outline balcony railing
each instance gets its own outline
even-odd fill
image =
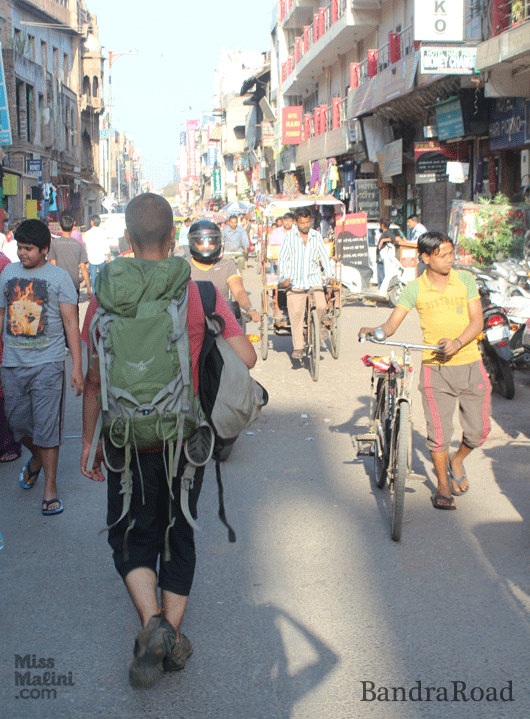
[[[490,32],[492,37],[497,36],[505,30],[519,25],[530,20],[530,0],[513,0],[509,3],[504,0],[492,0],[489,7]]]
[[[319,8],[318,13],[314,13],[313,24],[304,27],[302,35],[295,38],[293,51],[286,62],[282,63],[281,70],[282,82],[286,80],[293,71],[295,66],[322,36],[323,37],[333,24],[345,14],[347,7],[347,0],[331,0],[330,4],[323,8]],[[294,0],[283,0],[283,6],[287,7]],[[280,2],[280,17],[282,4]]]
[[[336,129],[340,129],[347,119],[347,98],[333,98],[331,107],[323,105],[315,108],[310,112],[304,113],[304,141],[317,136]]]
[[[412,26],[409,26],[400,33],[393,33],[388,43],[376,50],[368,50],[368,57],[359,63],[351,63],[350,87],[353,89],[366,82],[377,74],[383,71],[390,65],[412,53],[418,48],[419,44],[413,41]]]

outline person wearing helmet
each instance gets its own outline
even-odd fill
[[[261,318],[259,313],[252,305],[247,293],[244,288],[242,278],[234,261],[225,257],[221,257],[222,243],[222,233],[217,225],[207,220],[200,220],[191,225],[188,236],[190,253],[191,279],[195,281],[206,280],[211,281],[221,294],[225,300],[229,301],[231,295],[243,310],[249,314],[254,322],[259,322]]]

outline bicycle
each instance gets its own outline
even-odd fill
[[[444,348],[433,346],[387,340],[384,331],[378,329],[371,338],[361,335],[360,341],[367,339],[377,344],[404,348],[403,358],[399,362],[392,349],[387,366],[376,359],[368,356],[372,367],[371,394],[370,405],[371,427],[368,434],[354,436],[357,443],[357,456],[367,455],[374,457],[375,482],[378,488],[383,489],[388,478],[392,494],[392,539],[397,542],[401,540],[405,495],[405,487],[407,479],[419,479],[423,481],[425,477],[411,472],[412,442],[412,398],[411,393],[414,370],[412,363],[411,350],[430,350],[439,353]],[[371,445],[369,451],[361,447],[365,442]],[[377,378],[374,408],[374,384]]]

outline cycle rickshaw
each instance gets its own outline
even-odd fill
[[[268,354],[270,329],[275,335],[291,334],[291,326],[287,311],[287,288],[279,286],[276,274],[268,271],[270,263],[268,256],[268,240],[269,232],[264,231],[261,247],[261,273],[263,285],[262,291],[260,333],[262,359],[266,361]],[[334,262],[335,274],[334,282],[330,283],[324,287],[326,298],[327,310],[322,323],[322,329],[327,335],[330,351],[334,358],[338,359],[340,348],[340,317],[342,306],[341,261]],[[318,380],[321,343],[321,331],[311,291],[308,296],[304,323],[304,343],[311,376],[314,381]],[[332,205],[344,214],[344,204],[332,196],[315,198],[304,196],[293,198],[270,198],[264,210],[265,217],[276,217],[301,207],[309,207],[317,205]]]

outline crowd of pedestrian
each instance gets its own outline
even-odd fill
[[[198,397],[201,347],[205,333],[205,315],[196,281],[210,280],[216,288],[215,312],[225,324],[221,335],[247,367],[253,368],[257,356],[229,306],[232,299],[258,323],[261,314],[253,307],[241,279],[251,244],[251,226],[246,217],[231,216],[222,230],[214,221],[185,219],[176,244],[172,208],[160,195],[145,193],[127,204],[125,237],[131,259],[122,259],[146,285],[120,286],[121,265],[109,272],[110,246],[95,214],[84,236],[77,236],[74,218],[65,213],[60,219],[61,234],[53,238],[46,224],[33,218],[15,224],[0,239],[0,321],[3,333],[0,376],[0,463],[18,460],[24,445],[30,453],[18,481],[24,492],[33,489],[42,473],[45,477],[41,514],[51,517],[64,511],[57,484],[58,458],[63,435],[66,378],[65,354],[71,352],[70,386],[77,396],[83,393],[83,421],[81,473],[95,481],[107,481],[109,538],[114,562],[140,618],[141,626],[135,641],[129,676],[132,687],[151,687],[163,673],[182,669],[194,649],[181,628],[193,580],[196,560],[193,529],[176,493],[168,482],[168,464],[175,467],[175,482],[180,482],[190,461],[180,438],[175,457],[168,456],[166,442],[131,453],[109,441],[108,434],[99,439],[103,384],[100,361],[94,342],[101,337],[91,332],[92,319],[118,308],[112,304],[125,301],[127,317],[147,312],[144,302],[152,308],[163,296],[186,296],[185,325],[189,339],[191,397]],[[389,319],[381,326],[388,336],[394,333],[414,306],[418,309],[425,343],[440,346],[440,352],[424,356],[420,382],[427,427],[427,440],[439,486],[432,498],[434,509],[455,510],[454,497],[464,495],[470,487],[463,463],[472,450],[482,444],[489,433],[489,402],[491,387],[475,339],[482,326],[482,309],[476,285],[470,273],[453,271],[454,249],[452,241],[440,232],[427,232],[414,215],[408,221],[426,272],[407,285]],[[327,311],[322,282],[332,276],[329,247],[313,224],[310,209],[303,208],[280,218],[268,241],[270,269],[278,273],[279,286],[285,288],[293,341],[292,359],[302,359],[304,309],[308,293],[312,294],[320,322]],[[189,491],[189,512],[196,518],[204,468],[198,466]],[[458,403],[463,433],[457,452],[448,454],[453,430],[452,417]],[[79,323],[80,286],[84,282],[88,306],[81,333]],[[382,218],[379,246],[396,241],[387,221]],[[82,373],[81,340],[87,345],[87,376]],[[130,478],[127,506],[123,502],[125,474]],[[131,366],[127,375],[149,371],[146,366]],[[183,334],[175,323],[170,342]],[[16,245],[16,260],[3,250]],[[184,259],[172,255],[171,248],[185,251]],[[363,327],[359,333],[374,334],[376,327]],[[104,288],[106,301],[100,303],[100,289]]]

